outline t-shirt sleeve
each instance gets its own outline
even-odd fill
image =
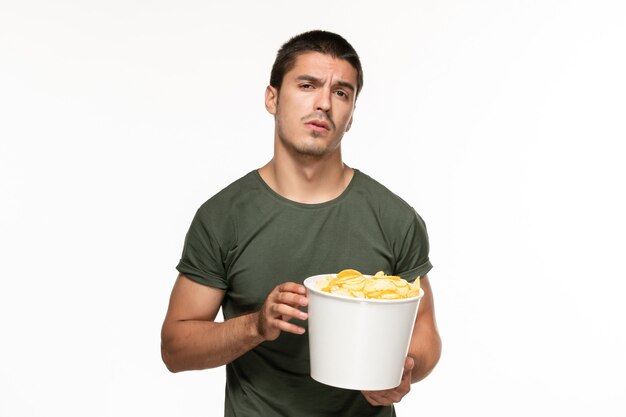
[[[194,281],[204,285],[226,290],[228,288],[222,254],[222,249],[220,246],[217,228],[211,226],[211,222],[205,211],[201,208],[196,214],[186,235],[182,256],[176,268],[179,272]]]
[[[405,279],[410,282],[414,281],[419,276],[424,276],[432,269],[432,265],[429,259],[429,241],[425,223],[421,217],[413,210],[411,219],[406,229],[406,233],[399,248],[395,274]]]

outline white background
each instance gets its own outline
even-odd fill
[[[399,416],[481,416],[624,415],[626,356],[624,289],[624,212],[626,81],[626,8],[621,1],[434,1],[399,2],[322,1],[302,3],[284,1],[0,1],[0,416],[135,416],[220,416],[223,408],[224,368],[170,375],[159,358],[160,329],[187,228],[197,207],[227,184],[270,160],[274,122],[263,106],[263,94],[277,48],[291,36],[314,27],[339,32],[350,41],[362,57],[366,84],[358,101],[353,128],[344,138],[344,160],[382,182],[414,206],[427,222],[431,239],[432,282],[444,348],[440,365],[397,406]]]

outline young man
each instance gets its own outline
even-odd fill
[[[265,107],[275,118],[274,156],[266,165],[249,173],[214,196],[200,207],[187,234],[182,257],[177,267],[180,274],[174,286],[162,331],[162,357],[171,372],[227,366],[225,416],[394,416],[393,404],[400,401],[412,384],[428,375],[439,359],[441,344],[435,321],[432,291],[426,274],[430,269],[428,238],[423,221],[412,208],[373,179],[343,163],[340,144],[344,133],[350,129],[355,103],[363,82],[360,60],[351,45],[339,35],[321,31],[312,31],[294,37],[279,49],[265,96]],[[330,387],[315,381],[309,375],[308,341],[306,331],[306,292],[301,282],[308,276],[341,270],[347,267],[371,274],[379,270],[411,280],[421,275],[425,294],[421,302],[401,383],[397,388],[383,391],[360,392]],[[224,322],[214,322],[219,308],[223,308]]]

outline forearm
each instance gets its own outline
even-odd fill
[[[417,382],[423,379],[430,374],[438,362],[441,355],[441,339],[436,329],[425,329],[414,336],[409,349],[409,355],[414,359],[415,365],[412,371],[411,378],[411,383]]]
[[[264,340],[258,330],[258,313],[252,313],[222,322],[191,320],[182,320],[165,323],[163,327],[161,349],[163,361],[171,372],[212,368],[229,363],[254,348]]]

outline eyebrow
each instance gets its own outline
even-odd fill
[[[320,84],[322,83],[322,79],[309,75],[305,74],[297,77],[296,79],[302,81],[308,81],[315,82]],[[344,81],[339,80],[336,84],[340,86],[348,89],[352,91],[352,92],[356,91],[356,89],[351,83]]]

